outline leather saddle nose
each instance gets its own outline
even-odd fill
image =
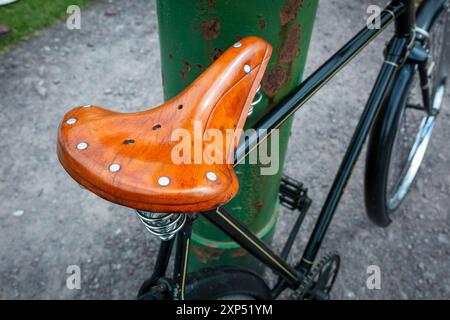
[[[238,192],[238,180],[234,171],[232,161],[241,130],[246,120],[250,107],[271,55],[271,45],[258,37],[248,37],[229,49],[188,87],[173,99],[157,107],[142,112],[130,113],[119,113],[95,106],[78,107],[68,112],[60,124],[57,141],[57,154],[62,165],[72,178],[89,190],[109,201],[132,208],[152,212],[177,213],[191,213],[211,210],[228,202]],[[207,150],[212,142],[210,132],[223,137],[222,147],[214,150],[213,155],[199,160],[198,149]]]

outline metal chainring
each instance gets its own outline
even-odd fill
[[[296,291],[292,294],[291,298],[295,300],[325,300],[329,299],[329,295],[338,274],[340,263],[340,257],[337,252],[332,252],[322,258],[304,278]]]

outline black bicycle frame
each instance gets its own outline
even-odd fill
[[[372,29],[367,26],[361,31],[316,71],[304,81],[267,114],[256,123],[254,134],[248,137],[238,148],[235,155],[235,166],[242,162],[248,154],[270,135],[271,131],[277,129],[299,109],[321,88],[331,79],[363,49],[392,23],[396,21],[396,33],[388,45],[385,55],[385,60],[341,164],[300,261],[295,267],[289,265],[227,211],[223,208],[218,208],[214,211],[201,214],[245,249],[280,276],[280,280],[272,292],[275,299],[286,287],[296,289],[299,285],[303,276],[309,272],[317,255],[328,228],[356,163],[362,148],[373,125],[385,97],[390,91],[391,85],[399,68],[403,65],[412,46],[415,35],[415,12],[414,1],[406,0],[394,0],[383,10],[380,16],[381,29]],[[174,297],[183,299],[187,268],[187,258],[189,251],[189,242],[192,222],[190,218],[177,238],[177,251],[175,267],[175,277],[176,281]],[[162,257],[163,262],[157,262],[158,273],[162,275],[161,266],[167,266],[167,257]],[[161,250],[170,251],[163,242]]]

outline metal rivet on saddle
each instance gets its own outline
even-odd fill
[[[77,121],[77,119],[75,118],[70,118],[65,122],[70,125],[71,125],[76,123]]]
[[[251,68],[250,65],[245,65],[244,67],[244,71],[247,75],[248,74],[251,72]]]
[[[160,177],[158,180],[158,184],[161,186],[168,186],[170,183],[170,179],[167,177]]]
[[[109,167],[109,171],[113,172],[117,172],[119,171],[121,167],[120,164],[118,164],[114,163],[116,164],[111,164]]]
[[[82,142],[77,145],[77,149],[82,150],[83,150],[87,149],[88,145],[86,142]]]
[[[217,179],[217,175],[213,172],[207,172],[206,176],[208,180],[212,181],[216,181]]]
[[[233,46],[234,48],[238,48],[242,46],[242,43],[240,42],[236,42]]]

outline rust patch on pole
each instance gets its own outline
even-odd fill
[[[299,24],[293,24],[289,29],[287,33],[286,38],[281,48],[279,56],[279,62],[282,64],[288,64],[292,63],[299,54],[301,50],[298,48],[301,38],[301,28]]]
[[[225,251],[224,249],[208,248],[208,249],[192,245],[192,249],[195,254],[200,262],[205,263],[206,263],[210,260],[219,260],[221,256],[224,252]]]
[[[302,6],[303,2],[302,0],[287,0],[284,6],[281,8],[280,13],[280,17],[281,25],[283,26],[296,19],[297,15],[298,9]]]
[[[192,67],[191,63],[187,62],[189,61],[184,61],[183,64],[183,68],[180,72],[180,76],[183,78],[185,78],[190,71],[191,71]]]
[[[238,249],[233,250],[230,255],[233,257],[242,257],[246,255],[247,253],[247,251],[246,250],[242,248],[238,248]]]
[[[264,19],[260,19],[259,22],[259,27],[262,31],[263,30],[266,28],[266,21]]]
[[[269,97],[273,98],[284,85],[285,85],[288,78],[288,70],[281,66],[277,66],[272,69],[266,72],[262,82],[262,89],[265,94]]]
[[[223,53],[224,51],[222,49],[218,48],[214,48],[213,54],[212,54],[211,58],[213,62],[217,60]]]
[[[202,23],[200,26],[202,32],[206,40],[212,40],[218,38],[220,34],[220,20],[218,19],[212,19]]]
[[[301,40],[301,26],[295,22],[298,13],[303,4],[303,0],[286,0],[280,11],[280,17],[281,29],[279,39],[280,37],[280,50],[278,56],[277,63],[278,65],[267,71],[263,79],[262,86],[263,92],[270,98],[274,98],[281,89],[288,83],[291,78],[292,68],[293,63],[300,53],[299,45]]]

